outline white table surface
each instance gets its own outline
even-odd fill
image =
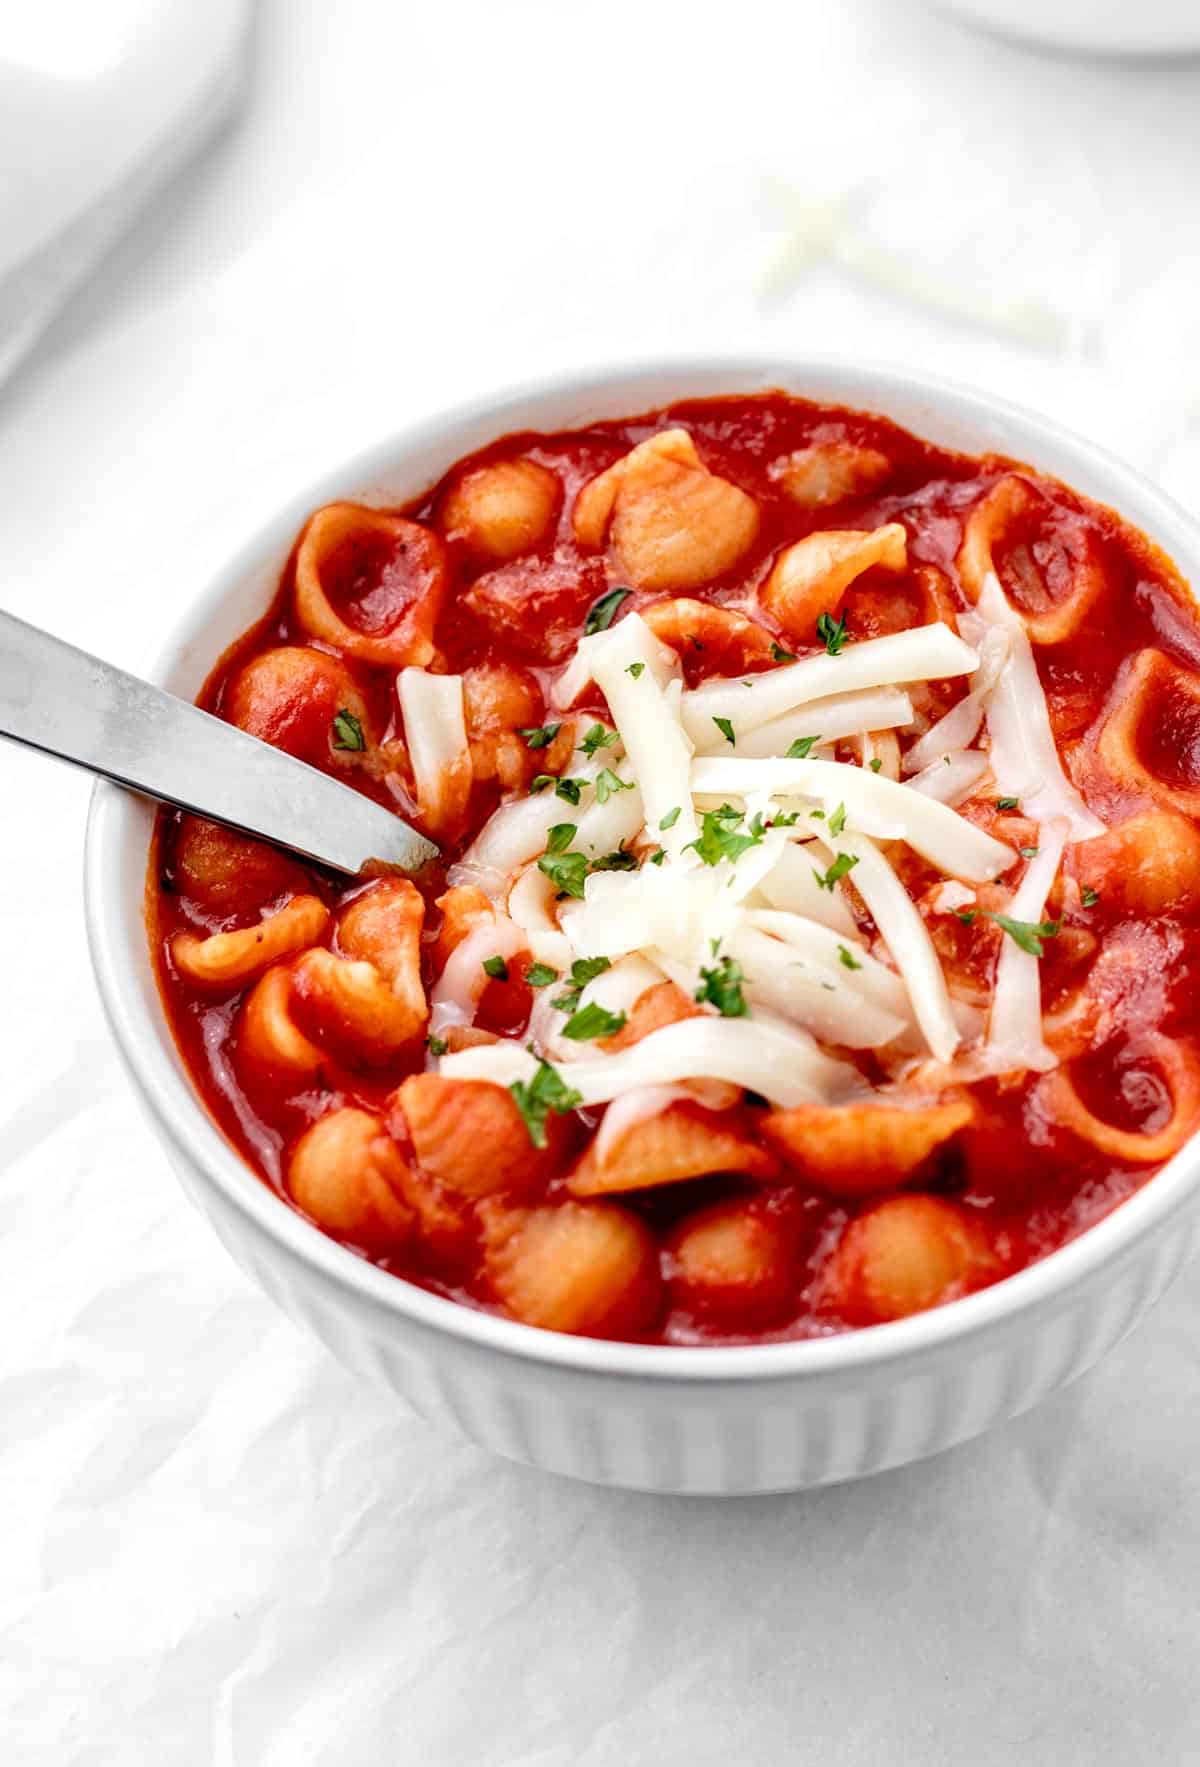
[[[78,895],[85,782],[8,749],[0,762],[0,1753],[7,1767],[425,1767],[707,1767],[711,1763],[1183,1763],[1200,1757],[1196,1655],[1200,1553],[1200,1309],[1193,1272],[1102,1368],[1031,1416],[942,1458],[852,1487],[746,1503],[670,1500],[577,1487],[444,1439],[341,1372],[242,1278],[179,1193],[109,1050],[87,966]],[[241,124],[158,204],[0,396],[0,600],[15,611],[135,666],[184,594],[261,516],[326,464],[412,415],[558,365],[709,347],[862,353],[929,365],[1024,400],[1106,441],[1193,504],[1200,503],[1199,67],[1126,67],[1043,57],[986,40],[902,0],[743,0],[735,7],[642,0],[460,0],[452,7],[272,0],[260,13],[250,103]],[[767,306],[757,280],[780,235],[771,178],[821,198],[861,186],[877,235],[993,293],[1037,297],[1068,321],[1064,348],[1047,352],[928,315],[822,268]]]

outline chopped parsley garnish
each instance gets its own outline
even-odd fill
[[[525,1124],[531,1143],[540,1148],[547,1146],[546,1121],[548,1113],[567,1114],[582,1103],[582,1094],[566,1085],[558,1071],[542,1059],[529,1082],[514,1081],[509,1088]]]
[[[563,1035],[577,1041],[587,1041],[616,1035],[626,1023],[626,1013],[620,1012],[614,1013],[594,1001],[573,1013],[561,1030]]]
[[[666,856],[666,850],[660,847],[649,856],[649,863],[656,866],[660,866],[664,863]]]
[[[556,777],[551,774],[538,774],[531,780],[529,791],[531,795],[539,793],[556,783]]]
[[[591,635],[607,629],[611,624],[620,606],[633,592],[627,588],[618,588],[608,592],[593,603],[586,617],[584,628],[585,635]]]
[[[560,894],[583,900],[585,883],[588,871],[588,862],[585,854],[569,852],[558,854],[546,852],[538,860],[538,868],[556,887]]]
[[[776,810],[766,827],[776,827],[780,828],[794,826],[799,820],[799,811],[785,812]]]
[[[667,831],[675,825],[681,813],[681,806],[675,805],[661,818],[658,826],[660,831]]]
[[[618,792],[632,790],[632,783],[623,781],[611,770],[605,767],[595,779],[595,793],[598,804],[604,805],[610,797]]]
[[[828,612],[822,612],[816,622],[817,637],[822,641],[828,654],[835,657],[840,654],[848,638],[847,621],[845,614],[836,622]]]
[[[840,803],[828,818],[828,830],[830,834],[835,836],[841,833],[845,826],[846,818],[846,809],[844,803]]]
[[[626,671],[634,680],[639,679],[645,668],[645,664],[639,660],[627,666]]]
[[[814,870],[813,874],[820,888],[833,892],[836,884],[859,862],[857,856],[844,853],[839,853],[824,873]]]
[[[608,730],[598,722],[592,725],[579,744],[580,751],[590,758],[600,749],[614,745],[617,740],[616,733]]]
[[[1022,951],[1039,958],[1044,954],[1043,940],[1057,935],[1060,929],[1060,922],[1049,920],[1036,923],[1019,921],[1007,916],[988,911],[988,917],[1013,939]]]
[[[731,720],[723,717],[715,717],[711,720],[732,747],[736,745],[736,738]]]
[[[785,758],[790,759],[803,759],[808,757],[812,750],[820,741],[820,735],[815,735],[795,739],[787,750]]]
[[[863,965],[844,944],[838,944],[839,962],[850,971],[862,969]]]
[[[696,989],[695,998],[716,1007],[721,1016],[728,1017],[749,1016],[749,1011],[742,989],[744,977],[741,967],[727,955],[712,967],[700,969],[701,985]]]
[[[523,739],[530,750],[539,750],[549,746],[561,728],[561,724],[557,723],[536,727],[529,727],[519,728],[518,733]]]
[[[507,981],[509,975],[507,964],[503,956],[494,955],[483,961],[482,968],[489,977],[496,980]]]
[[[1038,856],[1039,848],[1035,846],[1024,846],[1019,849],[1020,856],[1028,860]]]
[[[1010,796],[1000,797],[995,800],[995,807],[999,810],[1004,811],[1015,810],[1019,809],[1020,802],[1019,798]]]
[[[703,813],[701,820],[701,833],[697,840],[689,844],[706,865],[716,865],[724,858],[734,863],[748,848],[759,843],[761,835],[739,832],[738,827],[742,820],[741,814],[730,805],[722,805],[719,809]]]
[[[877,773],[882,769],[882,760],[878,757],[874,757],[867,763],[872,772]]]
[[[567,851],[576,832],[576,824],[564,823],[555,825],[548,830],[547,849],[538,859],[538,867],[556,886],[561,894],[582,899],[589,862],[584,854]]]
[[[977,917],[977,911],[969,909],[962,909],[954,911],[957,918],[965,925],[969,926],[974,922]]]
[[[790,653],[774,641],[770,650],[771,659],[777,663],[784,663],[796,660],[794,653]]]
[[[570,985],[566,992],[554,998],[550,1003],[554,1008],[571,1013],[577,1010],[582,989],[591,981],[611,967],[610,960],[604,956],[573,961],[569,979]]]
[[[361,723],[350,711],[342,707],[332,719],[332,746],[336,749],[351,751],[365,751],[366,743]]]
[[[1089,908],[1096,906],[1100,900],[1099,893],[1089,886],[1083,886],[1080,895],[1082,907]]]
[[[584,782],[575,778],[565,777],[557,780],[555,784],[555,795],[575,806],[579,804]]]
[[[426,1037],[426,1046],[432,1055],[439,1057],[447,1053],[448,1044],[445,1038],[435,1034],[431,1034]]]
[[[622,845],[615,850],[592,861],[590,869],[594,871],[633,871],[638,869],[638,861],[635,855]]]
[[[558,972],[549,965],[540,962],[536,962],[529,966],[525,973],[525,980],[531,988],[540,989],[558,980]]]

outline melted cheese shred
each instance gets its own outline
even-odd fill
[[[1023,814],[1040,823],[1066,820],[1072,840],[1087,840],[1104,832],[1104,825],[1091,813],[1063,771],[1028,634],[1021,619],[1008,602],[995,573],[987,573],[974,612],[961,615],[959,624],[982,644],[989,629],[999,629],[1008,636],[1008,654],[999,669],[986,706],[991,765],[1000,795],[1017,797]]]
[[[920,912],[886,858],[867,837],[843,832],[829,847],[817,842],[832,859],[834,853],[847,855],[855,861],[851,874],[855,887],[870,912],[878,930],[906,986],[914,1016],[936,1060],[950,1062],[959,1043],[960,1034],[939,959]]]
[[[1042,1024],[1039,958],[1022,948],[1008,933],[1004,933],[997,969],[983,1055],[987,1071],[1001,1073],[1028,1069],[1043,1072],[1057,1065],[1057,1059],[1045,1044]],[[1031,861],[1007,913],[1012,920],[1037,925],[1042,921],[1049,893],[1057,874],[1070,829],[1066,820],[1043,824],[1037,856]]]
[[[763,1015],[750,1018],[690,1018],[665,1027],[618,1054],[585,1058],[571,1064],[565,1080],[587,1106],[603,1104],[636,1087],[672,1085],[690,1079],[716,1079],[754,1090],[782,1108],[847,1098],[864,1088],[856,1068],[825,1055],[803,1031]],[[508,1041],[466,1049],[442,1058],[439,1071],[452,1077],[484,1079],[506,1086],[532,1079],[539,1063],[518,1041]]]
[[[692,767],[692,789],[701,795],[746,799],[762,792],[771,796],[795,792],[817,800],[829,817],[843,804],[848,818],[862,831],[879,834],[881,838],[900,838],[945,873],[975,883],[992,881],[1016,860],[1014,852],[931,797],[865,769],[809,759],[739,760],[739,758],[697,758]]]
[[[682,721],[687,734],[698,746],[709,741],[715,718],[728,718],[737,737],[808,702],[846,693],[972,673],[980,663],[976,652],[946,625],[939,622],[847,646],[842,652],[805,658],[755,676],[712,680],[682,696]]]

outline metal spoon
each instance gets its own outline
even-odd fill
[[[370,859],[415,872],[439,850],[401,818],[323,772],[172,695],[0,610],[0,735],[82,767],[128,788],[274,843],[345,874],[356,875]]]

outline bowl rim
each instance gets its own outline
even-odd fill
[[[142,898],[131,904],[118,885],[119,859],[139,835],[132,796],[100,780],[91,795],[84,848],[84,909],[90,956],[103,1010],[129,1078],[168,1147],[250,1227],[336,1289],[411,1328],[455,1339],[461,1347],[586,1375],[700,1385],[825,1379],[927,1354],[1013,1326],[1035,1308],[1067,1303],[1072,1292],[1097,1279],[1192,1200],[1200,1186],[1200,1135],[1109,1214],[1062,1247],[984,1290],[907,1318],[824,1337],[730,1345],[654,1345],[575,1336],[523,1324],[432,1293],[372,1264],[324,1234],[271,1189],[224,1136],[177,1064],[166,1020],[158,1024],[119,954],[119,927],[132,908],[142,924]],[[238,582],[293,537],[310,511],[433,446],[446,431],[491,423],[493,436],[537,425],[520,419],[528,406],[553,398],[596,399],[630,413],[650,408],[637,389],[677,384],[686,389],[651,403],[777,388],[888,416],[890,401],[918,401],[997,433],[993,451],[1014,454],[1014,438],[1028,439],[1030,465],[1043,447],[1114,488],[1109,503],[1172,556],[1200,570],[1200,525],[1173,499],[1117,456],[1032,410],[955,381],[864,358],[717,353],[625,360],[546,376],[466,400],[396,430],[327,469],[251,533],[159,636],[144,672],[160,681],[197,620],[207,624]],[[1066,479],[1058,464],[1039,469]]]

